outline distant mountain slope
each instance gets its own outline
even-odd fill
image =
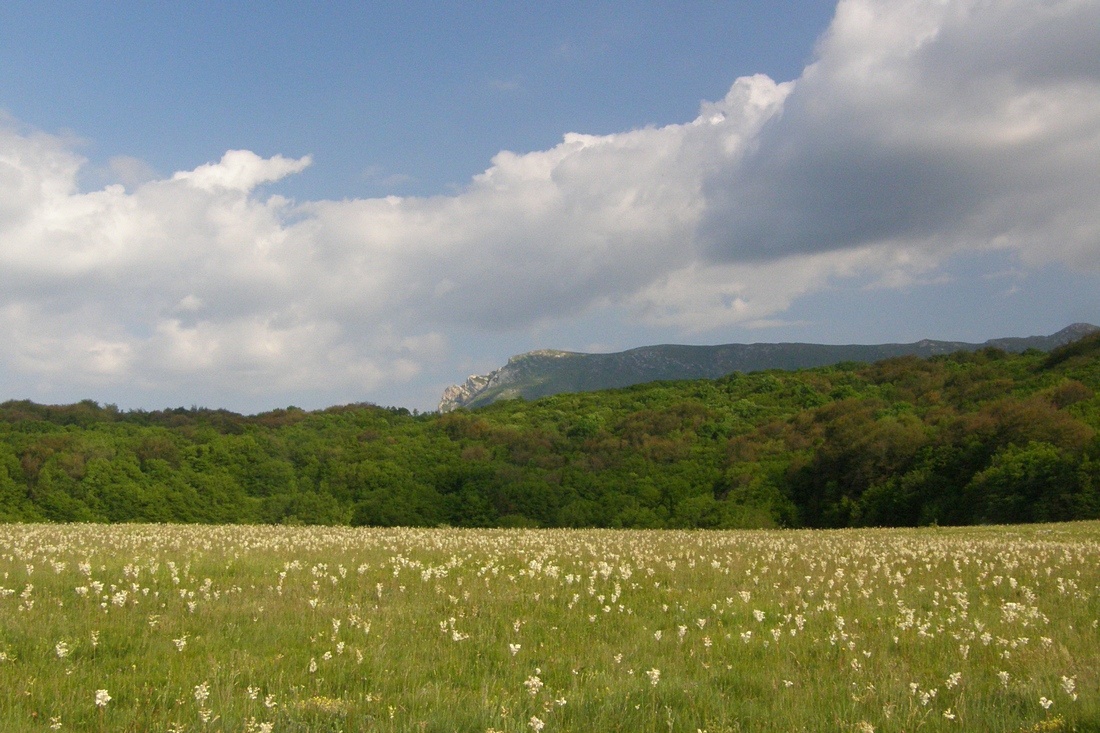
[[[825,366],[847,361],[867,362],[907,355],[924,357],[993,347],[1017,354],[1031,348],[1047,351],[1076,340],[1100,329],[1092,324],[1076,323],[1049,336],[999,338],[980,343],[925,340],[907,344],[853,345],[827,345],[798,343],[756,344],[735,344],[708,346],[667,345],[647,346],[616,353],[592,354],[551,350],[539,350],[511,357],[505,366],[486,375],[471,375],[464,384],[451,386],[442,395],[438,410],[446,412],[462,407],[476,407],[500,400],[519,397],[531,399],[567,392],[587,392],[661,380],[715,378],[734,372],[747,372],[775,369],[789,370]]]

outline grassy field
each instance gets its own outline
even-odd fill
[[[0,730],[7,731],[542,731],[1100,731],[1100,523],[1062,525],[909,530],[714,532],[437,530],[119,525],[1,525],[0,535]]]

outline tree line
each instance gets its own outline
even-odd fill
[[[899,526],[1056,521],[1100,517],[1100,335],[1054,350],[1013,355],[994,349],[923,359],[912,357],[805,370],[732,374],[721,379],[654,383],[616,390],[500,402],[477,410],[417,415],[403,409],[357,404],[312,411],[289,408],[248,416],[200,408],[128,412],[89,401],[59,407],[15,400],[0,404],[0,521],[164,522],[543,527],[674,527],[678,528]]]

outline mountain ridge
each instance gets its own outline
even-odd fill
[[[1019,353],[1031,348],[1048,351],[1100,330],[1097,326],[1087,323],[1074,323],[1049,336],[1001,337],[978,343],[924,339],[910,343],[828,345],[796,342],[706,345],[650,345],[619,352],[600,354],[542,349],[511,356],[505,366],[484,375],[471,375],[463,384],[450,386],[442,394],[438,410],[442,412],[481,406],[503,399],[534,399],[566,392],[584,392],[624,387],[651,381],[710,378],[717,378],[730,373],[783,369],[789,370],[825,366],[848,361],[865,362],[910,355],[924,357],[990,348]]]

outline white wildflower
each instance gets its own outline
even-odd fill
[[[202,707],[209,697],[209,685],[207,681],[204,682],[194,687],[193,696],[197,703]]]
[[[537,675],[532,675],[525,680],[524,685],[531,696],[536,696],[543,686],[543,683]]]

